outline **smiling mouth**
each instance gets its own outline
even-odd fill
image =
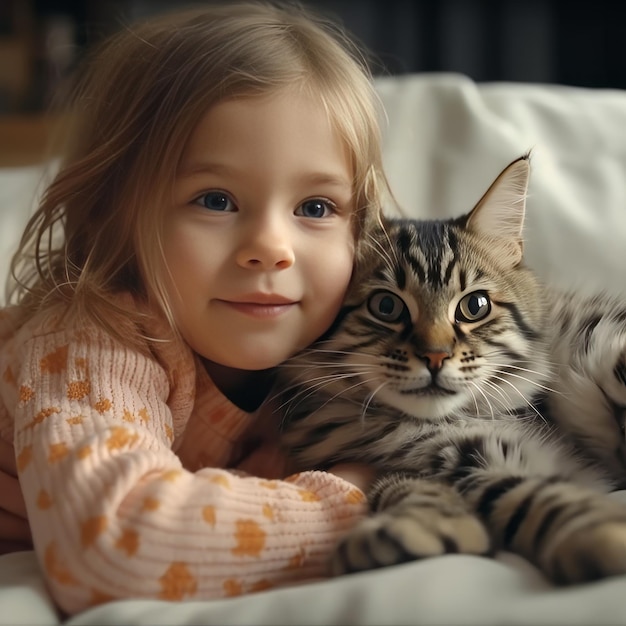
[[[269,298],[271,297],[257,297],[253,300],[215,300],[229,309],[255,318],[273,318],[281,316],[297,305],[297,301],[291,301],[281,297]]]
[[[231,304],[242,304],[265,305],[275,306],[296,304],[296,301],[290,298],[277,294],[263,293],[260,292],[256,293],[244,294],[229,300],[224,299],[219,301]]]

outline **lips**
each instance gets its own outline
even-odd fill
[[[238,312],[254,318],[270,319],[280,317],[297,305],[298,301],[276,294],[255,293],[238,296],[232,299],[219,299],[215,301],[233,311]]]
[[[295,304],[295,300],[286,297],[278,294],[271,294],[258,292],[260,293],[244,294],[230,299],[222,300],[225,302],[229,302],[233,304],[246,304],[269,305],[286,305]]]

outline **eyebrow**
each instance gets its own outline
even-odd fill
[[[234,171],[230,167],[216,163],[204,162],[193,162],[179,168],[178,173],[179,176],[192,176],[198,174],[208,173],[219,174],[234,174]]]
[[[344,187],[352,190],[352,181],[346,178],[331,173],[321,172],[313,172],[303,176],[302,180],[313,185],[321,185],[323,186],[328,185],[338,187]]]
[[[201,174],[211,174],[233,176],[238,176],[239,172],[235,169],[223,164],[207,162],[192,162],[179,169],[178,176],[185,177],[189,177]],[[301,178],[302,182],[314,185],[328,185],[332,186],[352,189],[353,181],[347,178],[330,172],[318,171],[306,172]]]

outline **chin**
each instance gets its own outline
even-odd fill
[[[445,418],[463,407],[465,403],[465,397],[460,393],[440,395],[431,394],[413,395],[403,395],[392,393],[384,394],[381,392],[378,399],[406,414],[416,418],[433,421]]]
[[[236,359],[224,361],[231,368],[250,371],[258,371],[270,369],[276,367],[288,357],[284,355],[273,355],[265,353],[261,354],[258,352],[254,354],[238,354]]]

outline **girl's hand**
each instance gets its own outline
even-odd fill
[[[13,446],[0,439],[0,554],[24,550],[32,548],[32,540],[24,501],[18,479]]]
[[[366,494],[370,486],[376,477],[376,472],[371,466],[359,463],[340,463],[331,467],[328,472],[341,478],[351,483]]]

